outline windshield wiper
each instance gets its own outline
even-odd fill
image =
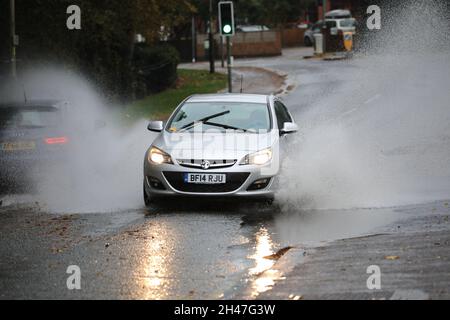
[[[245,129],[232,126],[224,124],[222,124],[211,122],[204,122],[204,124],[212,126],[220,127],[226,129],[231,129],[231,130],[247,132],[249,131],[249,129]]]
[[[212,115],[187,124],[184,126],[180,128],[180,131],[186,130],[194,126],[198,123],[205,123],[210,120],[230,113],[232,111],[228,110],[227,111],[223,111],[223,112]]]

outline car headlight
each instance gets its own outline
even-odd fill
[[[264,165],[268,163],[272,160],[272,154],[273,156],[272,148],[268,148],[246,156],[243,159],[240,164],[243,165]]]
[[[169,164],[173,164],[173,162],[170,155],[163,151],[153,146],[148,154],[148,161],[151,163],[159,165],[164,163]]]

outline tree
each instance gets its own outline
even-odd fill
[[[17,32],[22,39],[18,50],[18,56],[21,62],[19,68],[42,62],[62,65],[82,71],[85,75],[96,83],[103,86],[111,95],[119,97],[126,97],[131,95],[134,75],[131,63],[134,52],[135,35],[139,33],[144,34],[150,44],[159,42],[161,27],[170,29],[182,23],[191,16],[190,12],[194,9],[189,0],[132,0],[128,1],[118,0],[36,0],[32,1],[17,1],[16,8]],[[70,31],[66,27],[66,8],[74,3],[81,8],[82,16],[82,29]],[[4,17],[9,11],[9,1],[0,1],[0,8],[3,26]],[[0,29],[0,39],[6,39],[2,43],[9,43],[9,27]],[[4,54],[8,51],[2,47],[0,53]]]
[[[265,25],[273,27],[277,27],[288,22],[297,21],[303,11],[315,4],[315,0],[279,0],[275,1],[271,0],[235,0],[237,19],[239,23],[248,24]]]

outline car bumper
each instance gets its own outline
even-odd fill
[[[266,199],[272,199],[275,193],[274,188],[274,183],[277,173],[270,170],[264,171],[261,167],[251,166],[242,166],[236,165],[230,168],[215,170],[204,170],[187,168],[177,165],[147,165],[144,171],[145,178],[144,183],[147,194],[153,197],[194,197],[217,198],[243,198]],[[182,175],[186,173],[202,173],[227,174],[227,185],[230,179],[234,179],[234,185],[212,186],[212,189],[216,188],[214,191],[208,191],[208,185],[204,185],[200,188],[196,188],[201,190],[191,191],[188,184],[182,185],[180,181],[174,182],[174,177]],[[255,182],[262,179],[269,179],[268,183],[258,190],[248,190]],[[153,183],[155,178],[161,183],[156,189]],[[217,189],[222,187],[222,191]]]

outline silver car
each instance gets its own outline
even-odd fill
[[[296,132],[298,128],[288,110],[280,99],[273,96],[245,94],[192,95],[179,105],[165,124],[160,121],[154,121],[149,124],[148,129],[159,134],[145,154],[144,165],[144,202],[149,207],[154,200],[166,198],[172,196],[233,198],[238,197],[253,199],[261,198],[271,202],[274,198],[275,179],[280,171],[280,158],[287,135]]]

